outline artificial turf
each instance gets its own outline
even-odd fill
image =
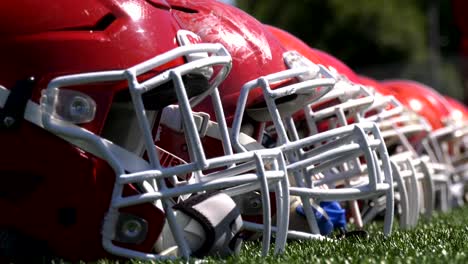
[[[445,213],[436,213],[430,220],[421,220],[416,228],[409,230],[401,230],[395,226],[391,237],[385,238],[381,232],[382,228],[381,224],[375,223],[367,227],[370,235],[367,239],[360,239],[354,238],[331,241],[290,241],[283,255],[275,256],[261,257],[259,244],[252,242],[245,243],[240,256],[233,257],[226,259],[206,258],[201,262],[206,263],[309,263],[468,263],[468,205]],[[97,262],[103,264],[115,264],[120,262],[106,260]],[[152,263],[134,260],[129,263]],[[175,263],[170,261],[160,263]],[[185,263],[181,259],[178,263]],[[195,259],[188,262],[196,262]]]

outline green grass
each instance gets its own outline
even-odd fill
[[[280,256],[270,256],[263,259],[260,255],[259,245],[255,243],[247,243],[244,247],[240,256],[224,260],[214,259],[206,259],[207,263],[320,263],[417,263],[468,263],[468,206],[445,213],[438,213],[428,221],[421,221],[415,229],[409,230],[400,230],[396,227],[390,238],[384,238],[380,224],[372,224],[368,229],[370,236],[366,239],[350,239],[324,242],[312,241],[298,241],[288,243],[285,254]],[[145,263],[136,261],[132,263]]]
[[[261,257],[258,243],[250,242],[245,244],[240,256],[224,259],[207,258],[202,262],[211,263],[296,263],[468,263],[468,205],[462,208],[455,209],[448,213],[438,213],[431,219],[427,221],[421,221],[417,227],[411,230],[400,230],[396,226],[391,237],[385,238],[381,232],[382,228],[381,224],[372,224],[368,229],[370,236],[366,239],[351,239],[321,242],[315,241],[301,241],[289,242],[285,253],[280,256],[269,256],[265,258]],[[98,262],[102,264],[119,263],[107,260]],[[131,263],[151,263],[142,261],[131,261]],[[184,263],[181,259],[178,263]]]

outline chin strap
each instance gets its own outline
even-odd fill
[[[334,229],[342,230],[346,230],[346,217],[345,210],[341,208],[340,204],[335,201],[327,202],[320,202],[320,205],[313,205],[313,209],[320,231],[321,235],[330,235]],[[305,217],[304,209],[302,205],[298,205],[296,208],[296,213],[304,217]]]
[[[337,201],[327,201],[325,202],[320,202],[320,205],[316,205],[312,204],[314,213],[317,220],[321,235],[331,235],[334,230],[338,231],[337,238],[368,238],[368,235],[367,231],[361,230],[348,231],[346,227],[346,212]],[[306,218],[305,217],[303,206],[299,204],[296,208],[295,212],[302,217]]]
[[[184,201],[180,202],[173,206],[176,211],[176,215],[177,223],[183,227],[185,237],[195,257],[215,256],[224,257],[238,254],[241,246],[241,241],[240,233],[243,225],[239,210],[233,200],[226,194],[219,192],[195,195]],[[177,254],[177,249],[176,244],[168,226],[166,222],[162,233],[155,246],[156,250],[162,253],[169,254]]]
[[[4,96],[2,92],[2,97],[0,100],[2,107],[0,110],[0,129],[14,129],[18,128],[23,119],[24,114],[28,101],[32,94],[33,89],[35,84],[35,79],[32,77],[25,80],[18,81],[12,88],[8,95]]]

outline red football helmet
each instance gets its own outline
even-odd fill
[[[359,124],[375,126],[372,131],[373,138],[382,140],[376,146],[381,149],[379,155],[382,160],[376,164],[382,164],[382,172],[387,174],[388,153],[381,133],[376,124],[364,118],[367,110],[373,104],[375,99],[372,93],[360,84],[358,76],[346,65],[338,59],[331,55],[323,51],[312,49],[326,67],[333,73],[338,82],[332,91],[317,101],[312,103],[305,109],[307,122],[310,132],[315,133],[331,127],[341,127],[350,124]],[[378,203],[386,208],[386,221],[393,213],[393,198],[393,194],[388,191],[385,196],[377,196],[382,198]],[[353,172],[359,176],[366,171],[367,163],[357,159],[340,169],[346,171],[349,167],[354,168],[359,168],[360,173]],[[363,225],[362,221],[359,217],[360,211],[356,202],[350,205],[358,227]],[[385,175],[385,182],[393,181],[392,177]],[[369,221],[371,218],[369,213],[363,221]],[[369,170],[369,177],[373,173]]]
[[[456,121],[461,122],[459,121],[463,122],[468,120],[468,108],[461,102],[456,99],[449,96],[444,95],[444,97],[448,103],[452,108],[452,110],[453,110],[451,114],[453,119]]]
[[[468,161],[467,157],[468,141],[468,108],[464,104],[453,98],[448,96],[444,96],[445,98],[452,108],[451,116],[454,122],[461,128],[455,135],[457,139],[452,146],[451,152],[450,152],[453,165],[455,167],[455,171],[458,175],[462,176],[466,187],[468,180]]]
[[[284,57],[286,63],[293,67],[306,66],[317,73],[315,77],[312,73],[308,76],[318,84],[325,83],[328,78],[332,80],[332,88],[327,89],[326,93],[304,106],[302,111],[286,119],[287,135],[282,138],[292,142],[311,141],[320,138],[318,144],[302,149],[313,152],[319,149],[326,151],[328,147],[336,153],[335,160],[331,159],[326,162],[327,166],[323,167],[323,163],[316,163],[314,169],[309,168],[310,173],[302,176],[309,176],[295,182],[299,188],[315,186],[326,184],[330,187],[344,184],[347,188],[337,188],[329,191],[336,192],[335,197],[339,200],[348,200],[360,199],[358,194],[353,197],[346,192],[354,189],[356,185],[369,183],[376,181],[382,183],[387,182],[391,178],[385,145],[382,141],[371,147],[373,151],[379,152],[379,155],[382,159],[382,171],[377,167],[378,161],[364,158],[362,152],[353,156],[345,154],[344,146],[353,142],[360,137],[358,130],[350,131],[340,135],[340,129],[350,129],[358,127],[373,137],[380,138],[378,129],[373,123],[348,125],[346,119],[343,123],[341,119],[354,118],[347,105],[341,103],[348,103],[350,99],[355,99],[356,104],[352,106],[354,114],[363,105],[369,106],[372,102],[372,98],[357,98],[362,88],[351,83],[334,69],[328,67],[333,63],[328,63],[328,57],[323,58],[321,53],[314,50],[297,38],[285,31],[271,26],[264,25],[288,50]],[[387,205],[392,209],[387,211],[386,220],[384,231],[387,235],[391,228],[393,216],[393,193],[390,187],[384,187],[385,183],[381,189],[370,187],[368,194],[361,193],[362,197],[377,197],[383,194],[387,194]],[[361,227],[360,215],[356,202],[351,202],[351,209],[359,227]],[[360,183],[353,185],[350,179],[355,179],[362,175],[368,164],[370,169],[366,177],[362,177]],[[313,156],[309,153],[305,155],[295,152],[296,159],[300,160]],[[294,53],[296,57],[305,56],[300,60],[295,58],[297,66],[289,62]],[[316,199],[328,199],[326,190],[322,190],[323,194]],[[316,177],[320,175],[319,179],[314,179],[313,184],[310,176]],[[341,137],[343,141],[339,143],[334,140]],[[305,120],[308,127],[302,126]],[[340,108],[343,115],[337,113]],[[362,157],[363,163],[356,157]],[[276,132],[280,131],[277,124]]]
[[[457,132],[456,137],[458,138],[467,136],[466,135],[467,131],[466,131],[468,119],[468,108],[462,103],[456,99],[448,96],[444,96],[444,97],[449,105],[450,105],[452,109],[451,114],[451,119],[454,124],[458,127],[459,127],[463,128],[461,130]]]
[[[426,136],[430,130],[430,127],[425,120],[407,109],[392,95],[384,95],[385,88],[377,81],[368,77],[359,76],[360,83],[364,85],[374,93],[374,103],[367,110],[365,119],[378,123],[390,155],[397,189],[399,193],[399,202],[401,210],[400,225],[403,228],[414,227],[417,223],[420,211],[424,213],[429,217],[432,213],[434,205],[433,176],[429,168],[429,157],[417,153],[413,145],[415,138],[422,138]],[[378,210],[379,206],[371,210]]]
[[[4,182],[1,186],[0,207],[4,213],[0,223],[0,232],[8,255],[32,256],[31,252],[20,252],[26,248],[38,251],[38,255],[50,254],[72,260],[95,260],[112,255],[134,258],[153,259],[165,258],[164,253],[176,245],[181,256],[213,254],[226,255],[238,250],[237,234],[242,224],[238,208],[228,195],[243,193],[261,189],[262,193],[268,193],[268,186],[274,183],[264,180],[272,178],[277,182],[285,178],[285,169],[280,169],[282,157],[278,151],[221,155],[213,159],[208,158],[199,140],[204,131],[196,126],[204,118],[192,113],[192,107],[209,95],[217,94],[217,87],[231,69],[231,56],[221,44],[185,44],[179,39],[192,34],[182,31],[170,10],[170,6],[163,0],[87,0],[75,2],[31,1],[0,3],[0,58],[0,88],[2,160],[0,168]],[[185,147],[191,156],[184,161],[154,145],[163,109],[176,103],[180,124],[188,143]],[[268,204],[268,195],[263,195],[262,202]],[[208,176],[201,171],[212,171]],[[217,133],[228,135],[226,130]]]
[[[323,156],[316,156],[313,150],[307,158],[310,148],[324,142],[323,137],[309,138],[301,141],[294,139],[294,135],[288,134],[285,127],[292,119],[292,115],[309,103],[327,94],[336,81],[328,72],[310,62],[304,62],[303,58],[296,53],[286,56],[284,48],[270,32],[266,30],[260,22],[236,8],[213,0],[197,1],[170,0],[173,12],[179,17],[184,28],[194,32],[207,42],[221,42],[229,51],[233,59],[233,67],[229,76],[218,88],[225,109],[227,126],[232,126],[231,134],[234,150],[242,152],[249,150],[266,148],[262,144],[281,150],[286,153],[291,175],[298,175],[302,172],[311,175],[317,174],[323,168],[317,167],[317,171],[311,170],[306,172],[305,168],[311,168],[316,165],[343,163],[332,147],[323,148]],[[326,200],[339,198],[348,200],[361,195],[370,195],[376,192],[386,192],[390,187],[378,177],[369,192],[360,189],[328,191],[309,188],[294,187],[290,194],[302,197],[310,229],[315,233],[319,233],[309,201],[310,197]],[[328,139],[347,134],[358,134],[366,138],[359,128],[349,127],[335,131]],[[355,155],[366,155],[368,159],[373,159],[374,146],[370,149],[355,145]],[[215,134],[207,134],[207,138],[201,139],[204,144],[219,149],[219,144],[209,144],[222,137]],[[196,107],[197,111],[211,114],[214,110],[202,103]],[[256,230],[255,223],[244,225]],[[177,152],[177,146],[172,146],[171,152]],[[312,237],[308,234],[301,234],[300,237]],[[284,227],[278,223],[277,227],[280,231]],[[270,133],[269,128],[274,128],[275,133]],[[295,156],[297,154],[304,155],[300,159]],[[220,126],[223,121],[216,118]],[[299,233],[289,232],[291,236]],[[264,138],[273,140],[268,142]],[[344,152],[340,157],[345,157]],[[372,128],[366,127],[366,131]]]
[[[423,84],[414,81],[404,80],[387,80],[381,83],[385,86],[383,86],[382,92],[392,94],[402,103],[410,109],[426,119],[432,127],[432,139],[437,140],[444,138],[449,138],[451,133],[451,129],[449,126],[453,126],[453,119],[451,115],[452,108],[442,95],[433,89]],[[446,158],[442,152],[441,146],[437,144],[434,149],[437,160],[441,162],[450,163]]]
[[[392,94],[404,105],[427,120],[431,126],[431,130],[426,138],[422,141],[421,147],[416,150],[420,153],[427,153],[431,158],[431,165],[438,175],[444,175],[443,177],[437,178],[433,177],[435,183],[440,183],[443,187],[440,206],[442,210],[446,210],[451,207],[452,194],[456,202],[459,203],[460,199],[459,191],[454,189],[460,189],[457,183],[459,176],[455,173],[450,155],[454,145],[454,139],[458,138],[456,135],[462,131],[462,127],[454,121],[452,114],[453,109],[444,97],[439,93],[433,89],[423,84],[414,81],[406,80],[387,80],[381,83],[384,85],[383,93]]]

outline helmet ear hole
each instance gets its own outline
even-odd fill
[[[142,134],[139,128],[138,120],[133,105],[129,102],[119,102],[114,100],[108,113],[104,127],[102,131],[101,136],[139,156],[143,155],[145,151],[145,147],[142,138]],[[156,119],[157,111],[146,111],[146,115],[151,126],[153,125]],[[130,127],[133,129],[128,129]]]

